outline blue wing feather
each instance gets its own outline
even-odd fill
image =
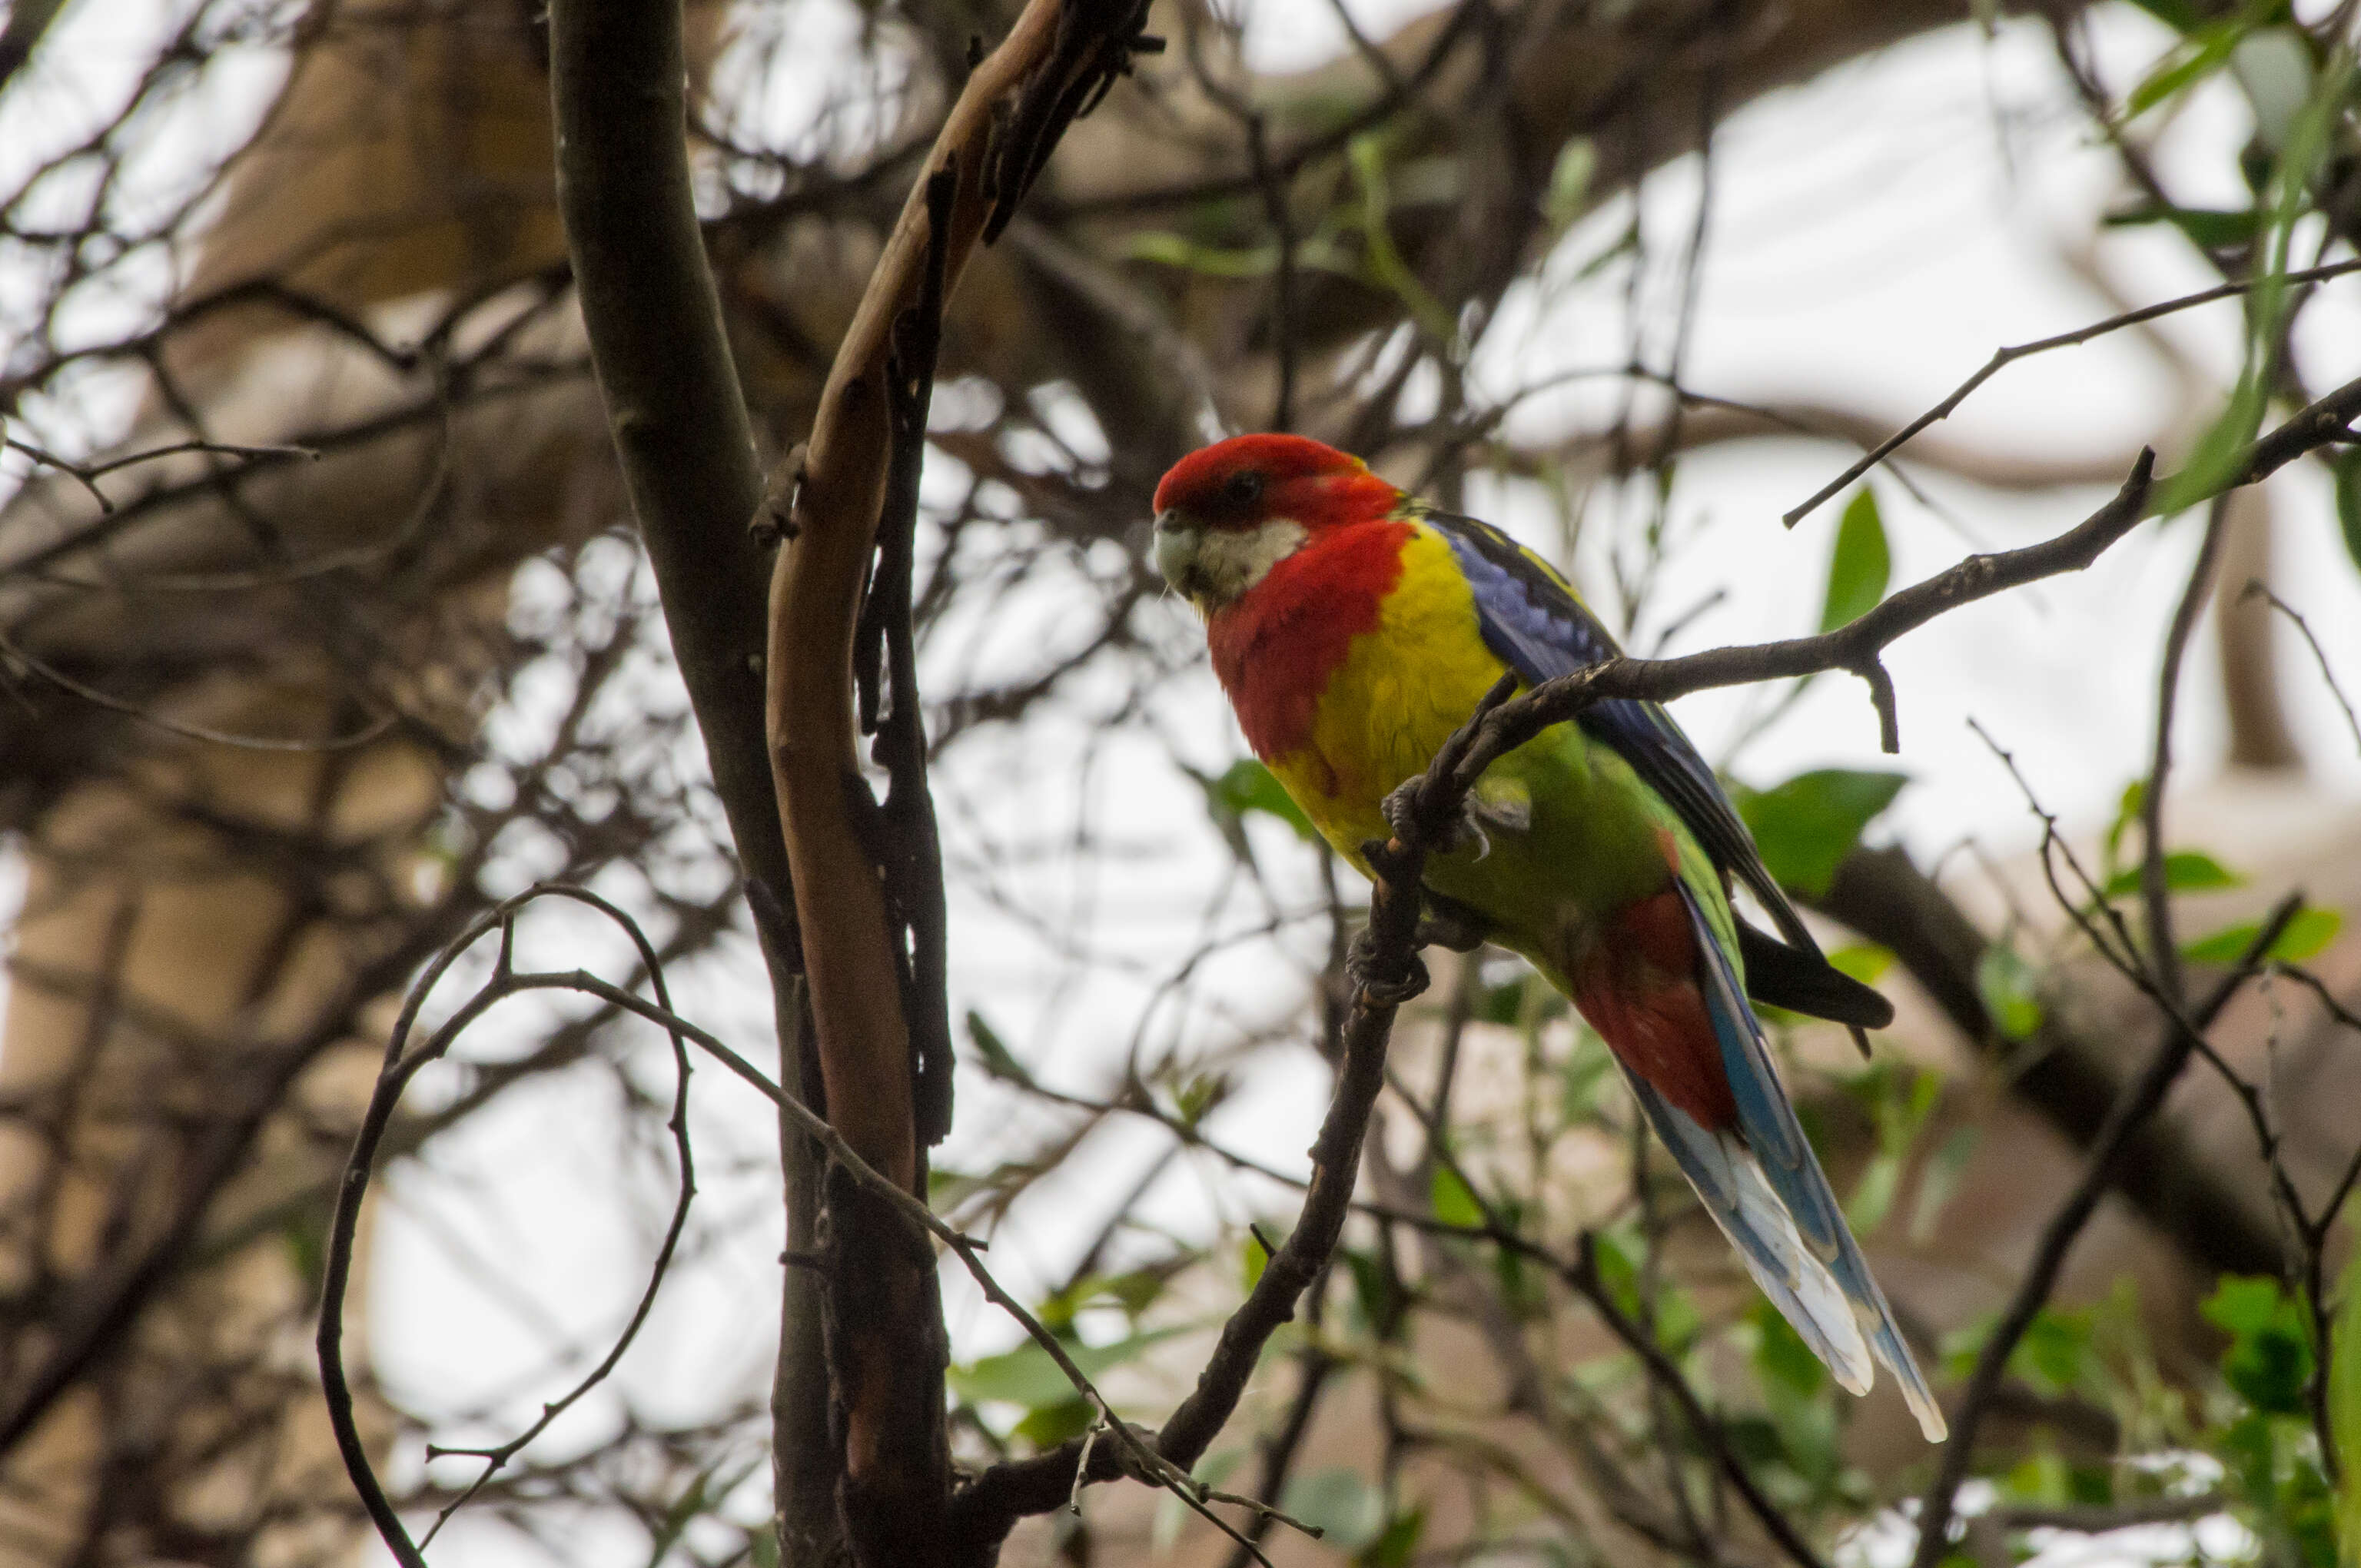
[[[1871,1048],[1862,1026],[1883,1027],[1892,1013],[1874,993],[1828,967],[1817,941],[1761,859],[1760,850],[1709,767],[1661,704],[1611,698],[1590,706],[1576,721],[1587,734],[1613,749],[1675,809],[1716,865],[1745,884],[1770,915],[1784,941],[1806,964],[1801,990],[1793,972],[1775,992],[1764,978],[1758,995],[1845,1023],[1865,1058]],[[1490,650],[1531,685],[1570,674],[1618,654],[1619,646],[1554,567],[1488,523],[1430,510],[1420,514],[1449,542],[1477,605],[1480,634]],[[1839,1004],[1831,1006],[1828,987],[1836,987]]]
[[[1532,685],[1576,672],[1619,654],[1620,647],[1553,567],[1489,524],[1447,514],[1427,512],[1423,519],[1447,540],[1476,599],[1481,636],[1493,652]],[[1673,806],[1714,861],[1752,890],[1789,943],[1817,957],[1820,949],[1764,865],[1750,833],[1721,790],[1711,769],[1660,704],[1612,698],[1591,706],[1576,720],[1585,732],[1614,749]]]
[[[1426,520],[1444,533],[1470,585],[1487,646],[1532,685],[1573,673],[1620,653],[1620,647],[1553,567],[1490,525],[1468,519],[1430,513]],[[1715,859],[1754,888],[1785,932],[1794,913],[1762,863],[1750,834],[1727,801],[1710,768],[1660,705],[1612,698],[1594,705],[1577,722],[1622,755],[1673,805]]]

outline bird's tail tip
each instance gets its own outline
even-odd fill
[[[1929,1444],[1940,1444],[1948,1439],[1948,1423],[1938,1400],[1895,1325],[1881,1296],[1874,1303],[1861,1305],[1862,1329],[1872,1354],[1892,1372],[1906,1404]]]

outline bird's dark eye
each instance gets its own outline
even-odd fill
[[[1260,499],[1264,486],[1263,475],[1254,470],[1243,470],[1231,476],[1223,486],[1224,500],[1233,506],[1244,509]]]

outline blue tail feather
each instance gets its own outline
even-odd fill
[[[1892,1370],[1929,1442],[1942,1440],[1944,1419],[1842,1214],[1842,1210],[1805,1135],[1767,1051],[1760,1023],[1746,1002],[1744,989],[1690,887],[1675,879],[1701,955],[1698,981],[1714,1027],[1738,1114],[1738,1133],[1802,1240],[1851,1307],[1873,1354]],[[1773,1291],[1774,1300],[1809,1341],[1817,1337]],[[1697,1174],[1684,1159],[1683,1169],[1697,1183]],[[1700,1193],[1713,1206],[1712,1195],[1699,1183]]]

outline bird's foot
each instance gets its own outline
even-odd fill
[[[1380,812],[1396,840],[1407,844],[1413,839],[1418,793],[1424,775],[1412,775],[1387,794],[1380,802]]]
[[[1366,928],[1354,936],[1345,958],[1345,974],[1361,997],[1371,1006],[1400,1007],[1424,992],[1432,982],[1424,963],[1414,952],[1406,956],[1404,971],[1397,978],[1384,978],[1374,972],[1377,958],[1371,934]]]
[[[1473,951],[1488,938],[1489,923],[1478,912],[1430,891],[1425,894],[1424,906],[1415,938],[1418,946],[1436,945],[1461,953]]]

